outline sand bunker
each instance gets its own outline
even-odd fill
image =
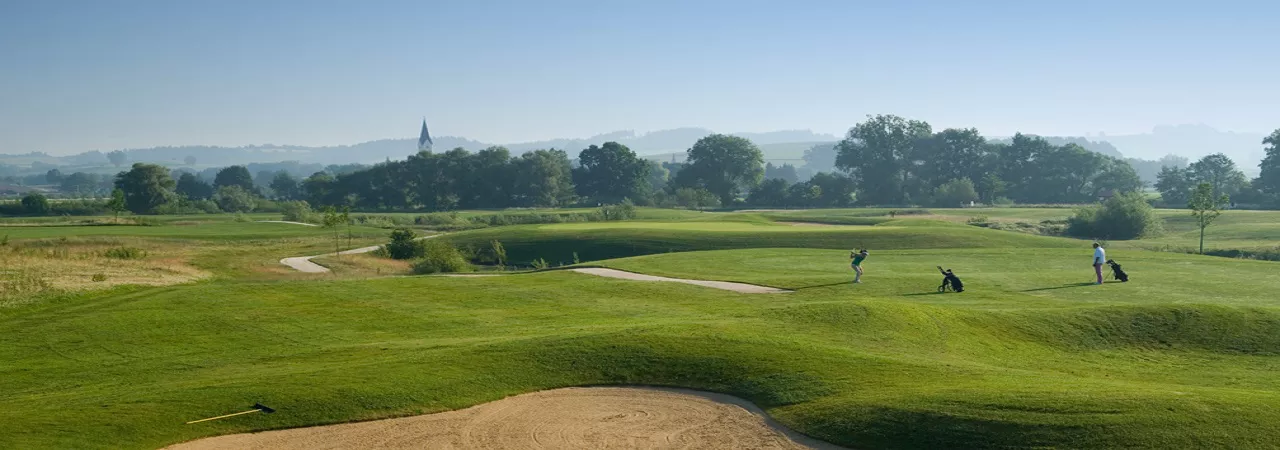
[[[580,269],[569,269],[574,272],[606,277],[624,279],[636,281],[665,282],[675,282],[695,285],[743,293],[786,293],[792,291],[776,288],[742,283],[719,281],[693,280],[672,278],[648,275],[605,268],[578,268]]]
[[[521,395],[457,411],[395,419],[214,437],[167,447],[176,450],[245,449],[423,448],[444,449],[578,449],[657,449],[676,448],[699,449],[765,449],[840,448],[798,434],[776,424],[752,404],[732,396],[679,389],[616,387],[558,389]]]

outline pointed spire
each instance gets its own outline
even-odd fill
[[[429,134],[428,128],[424,117],[422,124],[418,146],[420,151],[431,151],[433,144],[433,142]]]

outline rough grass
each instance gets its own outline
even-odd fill
[[[331,270],[332,276],[339,278],[369,278],[376,277],[408,275],[412,274],[412,262],[407,260],[398,260],[377,256],[373,254],[354,254],[337,256],[329,255],[311,259],[312,261]]]
[[[134,241],[127,242],[114,238],[61,238],[38,240],[12,241],[0,247],[0,304],[13,303],[33,297],[72,291],[107,288],[122,285],[147,285],[156,286],[183,283],[209,277],[209,273],[187,263],[187,248],[179,244],[145,243]]]

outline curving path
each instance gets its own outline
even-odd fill
[[[743,293],[759,294],[778,293],[787,293],[792,291],[772,287],[733,282],[683,279],[648,275],[607,268],[577,268],[569,270],[574,272],[612,278],[616,278],[637,281],[660,282],[672,282],[688,284]]]
[[[841,448],[796,433],[776,423],[761,410],[747,401],[727,395],[680,389],[633,387],[593,387],[557,389],[520,395],[456,411],[385,420],[221,436],[197,440],[168,447],[173,450],[205,450],[253,448],[294,449],[371,448],[383,449],[420,448],[471,449],[566,449],[570,448],[623,449],[643,448],[650,449],[682,448],[689,449],[834,449]]]
[[[793,291],[778,288],[734,282],[684,279],[648,275],[607,268],[574,268],[569,271],[597,276],[635,281],[658,282],[675,282],[743,293],[756,294],[788,293]],[[329,269],[310,260],[318,257],[334,255],[334,253],[327,254],[284,258],[279,262],[303,273],[329,273]],[[376,250],[381,246],[371,246],[341,251],[336,254],[342,255],[366,253]],[[485,274],[452,274],[442,276],[465,277],[479,277],[496,276]],[[438,234],[417,239],[426,239],[437,237],[444,234]]]
[[[316,227],[320,225],[309,223],[292,221],[278,220],[263,220],[261,221],[256,221],[259,223],[276,223],[298,225],[303,226]]]

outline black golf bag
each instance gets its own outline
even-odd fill
[[[1122,282],[1127,282],[1129,278],[1126,272],[1124,272],[1120,264],[1117,263],[1113,260],[1107,260],[1106,263],[1111,267],[1113,279]]]
[[[964,292],[963,282],[950,270],[942,271],[944,278],[942,283],[938,288],[938,292],[946,292],[949,290],[955,292]]]

